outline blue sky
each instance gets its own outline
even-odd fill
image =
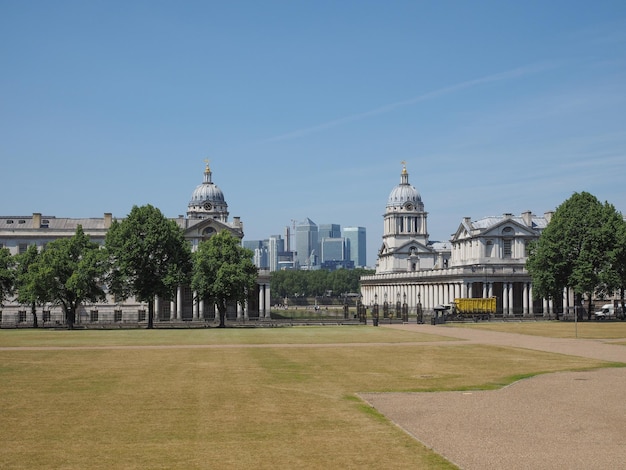
[[[185,212],[193,189],[201,183],[205,157],[210,159],[214,182],[224,191],[231,215],[242,217],[247,239],[261,239],[281,232],[293,220],[366,226],[368,239],[368,264],[373,264],[381,241],[385,203],[390,192],[400,180],[401,162],[406,160],[411,182],[420,192],[428,214],[428,229],[433,240],[446,240],[466,215],[475,220],[492,214],[551,211],[575,192],[586,191],[626,212],[626,2],[622,1],[228,1],[0,1],[0,169],[0,214],[27,215],[36,212],[63,217],[101,217],[105,211],[123,218],[133,206],[150,203],[172,218]]]

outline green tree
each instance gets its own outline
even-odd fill
[[[608,278],[611,267],[610,252],[615,249],[617,241],[614,222],[619,215],[613,206],[607,203],[602,204],[592,195],[586,192],[574,194],[557,208],[550,222],[541,235],[537,242],[531,245],[527,262],[527,266],[533,282],[533,293],[536,298],[544,297],[554,299],[559,298],[566,287],[572,289],[575,295],[575,305],[581,305],[583,296],[588,298],[588,315],[591,316],[591,301],[594,291]]]
[[[48,244],[45,250],[38,255],[36,259],[28,268],[28,274],[20,288],[30,301],[48,302],[62,306],[68,327],[73,328],[76,313],[80,305],[85,302],[95,303],[106,299],[105,293],[102,287],[102,282],[105,271],[105,258],[103,250],[84,233],[82,228],[79,224],[73,237],[58,239]]]
[[[35,328],[38,326],[36,312],[36,306],[43,301],[38,297],[37,284],[31,281],[31,277],[37,272],[34,268],[31,272],[31,266],[34,266],[40,255],[39,251],[35,245],[30,245],[24,253],[16,255],[16,277],[17,299],[19,303],[31,305],[31,312],[33,316],[33,325]]]
[[[244,303],[255,286],[258,273],[256,266],[252,262],[253,252],[242,247],[239,241],[227,231],[223,231],[200,243],[193,257],[193,270],[191,286],[200,299],[209,299],[217,306],[220,319],[220,327],[225,327],[225,320],[227,305],[231,302],[237,302]]]
[[[0,304],[10,295],[13,293],[15,278],[15,274],[13,269],[15,264],[15,261],[7,248],[0,248]]]
[[[184,238],[183,231],[175,222],[164,217],[160,210],[150,205],[134,206],[127,218],[120,222],[114,220],[106,236],[105,243],[109,259],[109,273],[108,280],[110,291],[120,299],[126,299],[131,296],[148,304],[148,329],[153,328],[154,314],[154,301],[156,296],[165,299],[172,299],[178,286],[187,282],[191,267],[191,253],[189,245]]]
[[[607,253],[607,268],[603,271],[602,280],[604,284],[602,294],[609,294],[619,290],[620,303],[623,307],[626,285],[626,221],[621,214],[611,214],[608,230],[614,232],[616,241],[614,248]]]

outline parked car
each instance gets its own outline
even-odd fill
[[[600,310],[595,312],[594,315],[596,320],[603,320],[614,317],[614,308],[613,304],[606,304],[602,306]]]
[[[594,318],[597,320],[613,319],[616,318],[622,320],[626,318],[624,306],[620,306],[617,302],[614,304],[604,304],[599,311],[594,313]]]

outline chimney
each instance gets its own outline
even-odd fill
[[[111,225],[112,221],[112,213],[104,213],[104,227],[105,229],[109,229]]]
[[[526,211],[522,213],[522,217],[524,222],[528,227],[532,227],[532,220],[533,216],[531,211]]]
[[[554,211],[548,211],[544,213],[544,217],[549,224],[551,220],[551,219],[554,214]]]
[[[41,213],[33,213],[32,221],[33,225],[33,228],[37,229],[41,228]]]

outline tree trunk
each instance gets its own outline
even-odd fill
[[[149,329],[153,329],[154,325],[154,300],[152,299],[148,301],[148,324],[147,328]]]
[[[227,307],[225,302],[218,302],[217,305],[220,321],[219,328],[225,328],[225,320]]]
[[[66,321],[68,329],[72,330],[74,326],[75,318],[75,313],[74,311],[70,306],[66,312]]]
[[[33,327],[36,328],[38,327],[38,322],[36,312],[36,304],[33,302],[31,305],[31,312],[33,316]]]
[[[591,321],[592,313],[592,303],[591,294],[589,294],[588,297],[588,303],[587,320],[590,321]]]

